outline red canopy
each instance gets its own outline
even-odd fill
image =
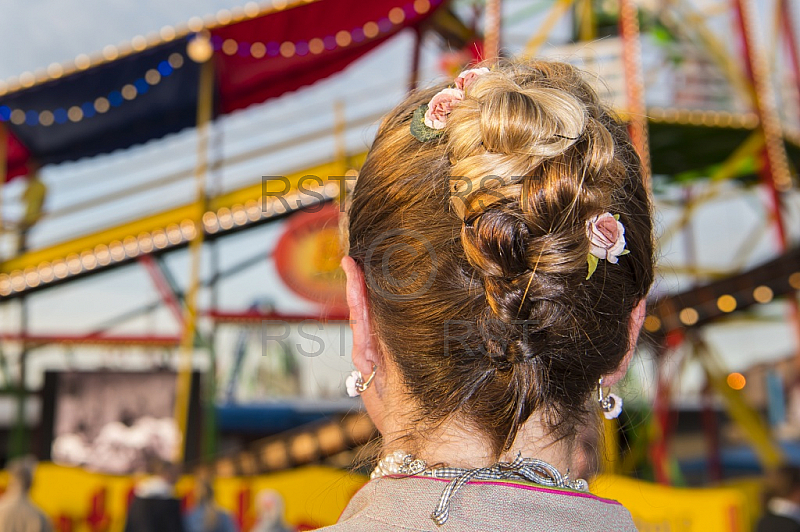
[[[173,39],[83,70],[73,69],[72,73],[0,96],[0,120],[8,129],[8,178],[25,174],[30,158],[41,164],[54,164],[122,149],[194,126],[200,68],[188,56],[187,45],[197,35],[188,32]],[[225,114],[308,85],[339,71],[404,28],[417,26],[434,12],[443,0],[308,0],[299,5],[210,29],[216,78],[216,115]]]

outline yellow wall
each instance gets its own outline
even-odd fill
[[[284,497],[287,522],[296,525],[300,524],[326,526],[335,522],[350,498],[365,481],[363,477],[332,468],[311,466],[260,477],[222,478],[216,480],[215,487],[217,502],[235,515],[244,512],[250,522],[255,518],[252,507],[254,497],[260,490],[268,488],[277,491]],[[129,493],[136,481],[135,477],[105,475],[43,462],[38,466],[31,495],[34,501],[56,523],[62,515],[73,519],[73,532],[87,532],[92,530],[87,524],[92,498],[105,487],[106,493],[106,512],[109,518],[109,532],[122,531]],[[179,497],[192,492],[193,480],[189,477],[183,477],[177,487]],[[7,474],[3,471],[0,475],[0,487],[7,484]],[[249,508],[242,508],[242,499]]]
[[[630,510],[640,531],[705,532],[744,532],[752,529],[752,522],[757,506],[754,502],[759,487],[755,481],[745,485],[705,489],[671,488],[617,476],[600,476],[592,482],[592,493],[617,500]],[[335,522],[350,498],[367,479],[364,477],[328,467],[312,466],[258,477],[219,478],[215,485],[217,502],[235,515],[245,515],[248,523],[254,519],[252,507],[254,496],[263,489],[274,489],[285,498],[287,523],[324,526]],[[107,497],[105,507],[110,532],[122,531],[128,495],[135,482],[135,477],[97,474],[78,469],[43,463],[37,468],[32,498],[56,522],[61,515],[73,519],[73,532],[87,532],[93,530],[87,524],[92,498],[105,487]],[[181,496],[192,492],[193,481],[189,476],[178,483],[177,492]],[[0,487],[7,483],[6,472],[0,472]]]
[[[591,484],[591,491],[600,496],[617,500],[629,509],[640,532],[660,531],[681,532],[744,532],[752,529],[753,509],[744,490],[733,487],[717,488],[675,488],[640,481],[625,477],[607,475],[599,477]]]

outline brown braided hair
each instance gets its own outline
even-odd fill
[[[653,280],[652,206],[643,181],[640,160],[633,149],[624,125],[603,105],[577,68],[557,62],[501,61],[467,87],[465,98],[454,107],[440,138],[421,143],[408,132],[414,110],[428,101],[442,86],[413,93],[384,119],[351,195],[344,225],[349,253],[364,269],[371,321],[383,352],[397,367],[409,395],[417,404],[419,427],[429,427],[455,416],[481,433],[498,456],[511,446],[522,424],[536,411],[557,439],[573,436],[578,425],[587,421],[591,395],[600,377],[618,369],[629,347],[628,324],[633,309],[647,293]],[[596,273],[587,281],[587,219],[604,212],[619,214],[630,252],[614,265],[602,260]]]

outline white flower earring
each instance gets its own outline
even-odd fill
[[[377,372],[377,367],[374,363],[372,366],[372,372],[365,381],[361,372],[357,370],[352,371],[345,381],[348,396],[355,397],[366,391],[372,382]]]
[[[603,379],[600,377],[598,388],[598,401],[601,407],[603,414],[606,419],[615,419],[621,414],[623,403],[622,399],[618,395],[611,393],[604,395],[603,388]]]

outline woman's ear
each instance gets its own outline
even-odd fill
[[[612,386],[621,380],[626,374],[630,364],[646,314],[646,300],[644,297],[632,311],[629,322],[629,337],[628,350],[618,368],[613,372],[607,375],[603,376],[603,386],[608,387]]]
[[[376,342],[369,317],[367,292],[363,270],[351,257],[346,256],[341,260],[341,265],[346,275],[346,292],[347,300],[350,311],[350,324],[353,339],[352,358],[355,368],[366,378],[376,371],[375,377],[371,385],[361,395],[364,406],[379,432],[383,434],[393,430],[394,425],[388,411],[384,392],[388,382],[386,360],[382,360]]]
[[[373,339],[373,333],[369,319],[366,286],[363,271],[352,257],[346,256],[342,259],[341,264],[346,276],[346,297],[350,312],[349,317],[353,340],[352,358],[355,368],[364,375],[370,375],[373,370],[373,365],[378,365],[378,354]]]

